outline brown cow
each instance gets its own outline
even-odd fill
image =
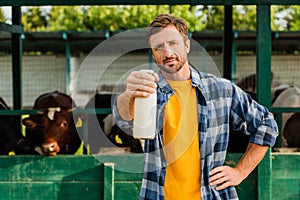
[[[38,97],[36,100],[33,108],[42,110],[39,114],[30,116],[22,120],[23,124],[26,126],[26,137],[30,143],[32,150],[44,155],[53,156],[58,154],[74,154],[77,150],[81,144],[81,140],[78,134],[74,120],[75,120],[72,111],[76,106],[73,100],[67,95],[57,91],[53,91],[55,92],[46,93]]]

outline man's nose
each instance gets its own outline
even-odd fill
[[[170,56],[174,53],[173,49],[169,48],[171,47],[165,46],[164,51],[164,55],[166,56]]]

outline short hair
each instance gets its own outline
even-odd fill
[[[146,35],[147,40],[149,43],[149,38],[153,35],[159,32],[164,28],[170,25],[174,25],[179,32],[184,38],[184,40],[188,39],[188,28],[186,22],[181,18],[173,16],[169,14],[161,14],[157,16],[156,16],[154,20],[152,21],[148,27]]]

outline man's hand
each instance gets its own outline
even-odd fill
[[[128,121],[133,119],[134,105],[134,99],[137,97],[147,97],[155,91],[157,87],[156,83],[159,79],[157,74],[155,72],[154,75],[148,73],[144,71],[133,71],[128,77],[126,81],[126,88],[125,92],[124,92],[118,96],[117,103],[118,112],[122,118],[123,119]]]
[[[210,179],[209,177],[210,186],[217,186],[216,189],[217,190],[221,190],[226,188],[230,186],[234,186],[238,185],[246,178],[245,176],[239,169],[230,167],[228,166],[222,166],[214,168],[210,172]]]
[[[230,186],[235,186],[241,183],[255,168],[263,158],[269,148],[268,146],[262,146],[257,144],[251,143],[249,143],[246,151],[238,163],[234,168],[227,166],[220,166],[215,168],[211,170],[209,175],[210,175],[209,181],[211,186],[215,186],[217,185],[216,189],[221,190]]]

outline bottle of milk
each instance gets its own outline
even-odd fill
[[[157,96],[156,91],[153,93],[148,97],[139,97],[135,98],[134,103],[134,113],[133,132],[133,136],[134,138],[145,139],[154,139],[155,135],[156,123]],[[155,74],[153,70],[140,70],[151,74]]]

